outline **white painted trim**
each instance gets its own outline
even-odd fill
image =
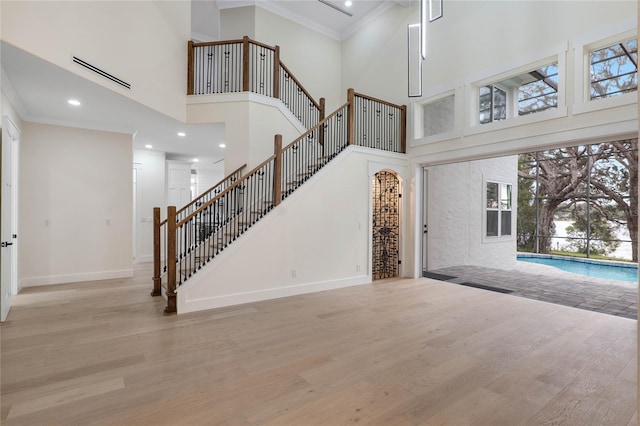
[[[252,102],[278,109],[283,115],[301,134],[307,132],[307,129],[284,104],[280,99],[278,99],[250,92],[240,92],[236,93],[209,94],[205,95],[191,95],[187,96],[187,105],[210,104],[237,102]]]
[[[45,285],[50,285],[90,281],[124,278],[133,277],[134,273],[133,269],[126,269],[120,270],[95,272],[72,274],[45,276],[26,278],[22,279],[21,282],[20,288]]]
[[[178,314],[242,304],[286,297],[354,286],[358,285],[371,284],[371,276],[362,275],[336,280],[301,284],[299,285],[275,288],[256,291],[189,300],[182,296],[180,289],[178,290],[177,303]]]
[[[24,120],[28,120],[30,117],[20,97],[16,93],[15,89],[12,83],[8,80],[7,74],[4,70],[4,68],[0,67],[0,87],[7,97],[9,101],[14,107],[19,116]],[[17,128],[17,126],[13,125]]]
[[[134,261],[135,264],[146,263],[154,262],[153,261],[153,255],[140,255],[142,256],[137,256]]]
[[[376,18],[380,16],[394,5],[396,1],[386,1],[380,5],[363,17],[351,25],[347,27],[341,31],[339,40],[344,40],[346,39],[367,25]]]

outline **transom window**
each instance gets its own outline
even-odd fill
[[[539,112],[558,107],[558,63],[555,62],[509,78],[490,85],[479,87],[479,124],[484,124]]]
[[[637,39],[630,39],[596,50],[590,52],[590,99],[593,100],[610,97],[637,90],[637,72],[638,44]]]
[[[501,88],[491,85],[479,88],[479,108],[480,112],[479,119],[481,124],[502,120],[506,119],[507,103],[507,92]]]
[[[518,115],[520,116],[542,111],[557,107],[558,89],[558,65],[555,63],[527,73],[531,81],[527,83],[523,83],[518,89]]]
[[[494,182],[486,182],[486,237],[494,237],[511,236],[512,232],[512,184]]]

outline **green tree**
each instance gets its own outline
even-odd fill
[[[517,228],[517,248],[519,251],[534,252],[536,248],[536,231],[535,180],[520,178],[518,182]],[[519,172],[528,176],[532,168],[535,168],[535,156],[525,154],[519,156],[518,165]]]
[[[572,214],[573,224],[566,228],[568,237],[573,238],[569,240],[569,247],[579,253],[604,255],[608,255],[615,251],[620,245],[620,241],[616,240],[615,231],[617,227],[608,220],[608,214],[599,206],[590,206],[588,215],[585,202],[575,204],[571,212]]]

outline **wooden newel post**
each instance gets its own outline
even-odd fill
[[[323,119],[324,121],[326,108],[325,103],[325,98],[320,98],[319,101],[319,118],[318,122],[322,122]],[[318,130],[318,140],[320,145],[323,149],[323,156],[324,154],[324,136],[325,136],[323,128],[325,126],[321,126]]]
[[[243,40],[243,45],[242,62],[243,66],[242,71],[242,91],[248,92],[250,90],[249,85],[249,74],[250,54],[249,37],[244,35]]]
[[[406,153],[406,146],[407,124],[407,107],[408,106],[404,105],[401,108],[401,120],[400,127],[401,125],[400,144],[400,152],[402,153]]]
[[[280,204],[282,197],[282,135],[276,134],[274,139],[274,154],[275,158],[274,160],[273,183],[273,205],[274,207]]]
[[[347,112],[347,145],[352,145],[355,141],[354,122],[355,124],[355,107],[354,103],[355,95],[354,89],[350,88],[348,90],[347,103],[348,101]]]
[[[167,305],[165,309],[165,314],[177,313],[176,294],[176,222],[176,206],[168,206],[167,209],[167,271]]]
[[[276,45],[274,52],[274,59],[273,63],[274,67],[273,72],[273,98],[279,99],[280,95],[280,47]]]
[[[188,64],[187,87],[187,95],[193,95],[194,89],[194,44],[192,40],[188,40]]]
[[[161,296],[161,250],[160,209],[161,208],[157,207],[153,209],[153,281],[153,289],[150,296]]]

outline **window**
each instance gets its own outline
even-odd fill
[[[486,182],[486,237],[493,237],[511,236],[512,222],[512,185],[503,183],[491,182]]]
[[[483,124],[506,119],[507,103],[507,95],[506,91],[498,87],[489,84],[488,86],[480,87],[479,92],[479,120],[481,124]]]
[[[518,87],[518,115],[521,116],[557,107],[558,89],[558,64],[556,63],[532,71],[522,76],[523,80],[523,84]]]
[[[479,87],[479,124],[484,124],[548,110],[558,106],[558,62],[553,62],[524,73],[510,77],[493,84]]]
[[[637,90],[637,70],[638,48],[637,39],[630,39],[596,50],[591,51],[589,55],[590,63],[590,99],[593,100],[615,96]]]
[[[423,111],[424,137],[431,136],[438,134],[450,132],[454,130],[454,121],[455,99],[455,95],[450,95],[439,99],[423,104]]]

